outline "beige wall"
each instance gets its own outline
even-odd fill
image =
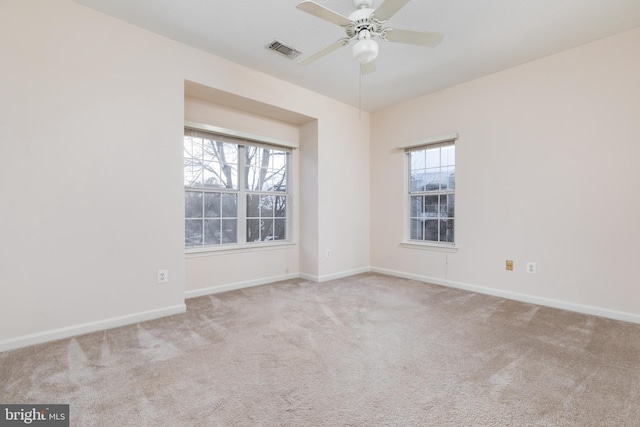
[[[640,133],[640,28],[373,113],[371,119],[371,264],[378,270],[516,298],[640,322],[640,303],[635,266],[638,256],[640,201],[639,137]],[[458,248],[455,253],[400,247],[403,234],[403,153],[395,147],[401,143],[458,131],[457,153],[456,238]],[[526,262],[537,262],[537,275],[525,272]],[[515,272],[505,271],[506,259],[515,260]]]
[[[318,172],[319,168],[318,157],[318,122],[314,120],[300,127],[300,136],[304,143],[300,150],[304,153],[300,157],[300,169],[305,173],[300,173],[299,198],[296,205],[299,216],[299,228],[302,238],[298,240],[300,251],[300,271],[304,274],[313,278],[319,276],[319,235],[315,231],[319,229],[318,194]]]
[[[353,127],[340,127],[329,121],[318,121],[318,134],[320,142],[318,145],[319,183],[318,215],[320,232],[319,237],[319,277],[323,280],[341,276],[346,272],[354,273],[368,271],[369,263],[369,174],[369,135],[368,130],[369,122],[364,113],[361,120],[356,114],[350,118]],[[366,126],[365,139],[361,139],[363,126]],[[360,251],[363,246],[367,248],[366,252]],[[333,141],[331,145],[322,142],[327,141]],[[327,249],[332,254],[327,258]]]
[[[235,96],[240,104],[266,105],[286,115],[291,112],[314,119],[320,126],[309,151],[301,137],[301,163],[342,153],[360,176],[367,176],[368,113],[360,121],[358,110],[317,94],[169,40],[65,0],[28,0],[0,3],[0,95],[0,193],[3,201],[0,211],[0,287],[0,350],[173,313],[184,309],[185,279],[183,232],[182,141],[185,81],[193,81]],[[334,204],[329,189],[337,181],[350,180],[353,170],[315,162],[315,176],[305,176],[306,183],[319,189],[308,208],[318,211],[318,221],[306,225],[298,238],[318,242],[336,249],[344,245],[354,250],[342,255],[339,263],[321,265],[318,257],[306,259],[305,270],[296,271],[298,253],[253,252],[228,268],[254,271],[254,276],[236,275],[228,281],[251,281],[256,275],[269,274],[267,266],[276,261],[279,269],[318,278],[369,268],[366,216],[354,225],[352,216],[333,217],[317,205]],[[339,197],[344,211],[368,211],[368,187],[355,198]],[[156,270],[169,269],[169,284],[156,285]],[[216,276],[210,265],[192,270],[200,276]],[[343,148],[349,143],[365,152]]]
[[[94,322],[110,321],[110,326],[136,319],[183,311],[184,265],[181,244],[182,207],[176,202],[181,197],[179,127],[174,125],[183,115],[183,84],[162,54],[165,45],[157,36],[133,30],[130,26],[103,17],[66,1],[42,1],[0,2],[0,62],[3,74],[0,83],[0,192],[3,201],[0,211],[0,289],[0,349],[97,327]],[[156,284],[156,270],[168,268],[170,283],[162,286]]]

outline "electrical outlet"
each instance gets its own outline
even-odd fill
[[[164,283],[168,283],[169,280],[168,275],[168,270],[158,270],[157,273],[157,283],[160,284]]]
[[[532,262],[528,262],[527,265],[527,273],[534,274],[536,273],[536,263]]]
[[[332,250],[328,249],[326,251],[326,257],[329,258],[331,257],[331,251]]]
[[[513,261],[511,260],[506,260],[506,270],[511,271],[513,271]]]

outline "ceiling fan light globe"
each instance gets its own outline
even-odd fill
[[[361,39],[355,44],[354,44],[352,49],[353,57],[361,63],[364,64],[369,63],[377,58],[378,54],[378,45],[376,41],[371,39]]]

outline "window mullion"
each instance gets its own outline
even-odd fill
[[[204,247],[205,241],[205,192],[201,190],[201,196],[202,194],[201,201],[202,201],[201,206],[201,219],[200,217],[202,233],[201,236],[201,245],[203,245]]]
[[[246,243],[246,225],[247,221],[246,214],[247,210],[246,205],[247,196],[245,179],[246,145],[239,145],[238,180],[238,201],[237,224],[237,230],[238,234],[237,238],[238,244],[242,244]]]
[[[438,194],[437,214],[437,218],[438,218],[437,222],[438,242],[442,242],[441,229],[441,223],[442,219],[441,214],[441,201],[442,193]]]
[[[285,180],[286,184],[285,201],[286,205],[285,214],[286,215],[285,222],[285,240],[291,240],[292,236],[292,229],[293,229],[291,217],[292,202],[292,198],[291,194],[293,194],[292,183],[291,177],[292,177],[291,171],[292,167],[292,154],[290,153],[285,156],[286,160]]]

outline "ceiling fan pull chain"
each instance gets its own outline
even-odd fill
[[[362,72],[358,71],[359,77],[359,119],[361,119],[362,107]]]

